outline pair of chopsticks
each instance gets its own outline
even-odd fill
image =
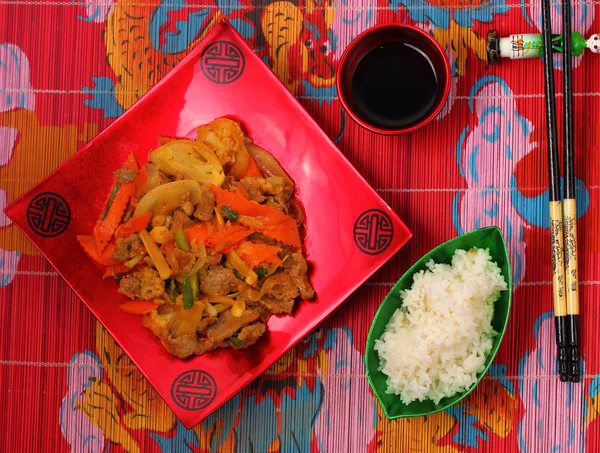
[[[550,16],[550,0],[542,0],[542,24],[544,40],[544,64],[549,176],[549,189],[550,231],[552,252],[553,294],[558,354],[558,364],[560,380],[575,382],[580,381],[579,332],[579,315],[577,259],[576,210],[574,174],[574,164],[572,102],[572,79],[571,0],[562,0],[563,38],[564,111],[564,155],[565,187],[564,206],[561,200],[560,173],[558,161],[558,149],[552,45],[552,34]]]

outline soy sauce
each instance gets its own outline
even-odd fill
[[[351,90],[355,104],[367,121],[383,128],[398,128],[410,126],[427,116],[435,104],[438,86],[437,76],[432,62],[424,52],[409,44],[398,41],[390,41],[368,51],[359,61],[352,75]]]

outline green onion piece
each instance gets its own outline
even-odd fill
[[[193,307],[195,298],[194,298],[191,279],[187,277],[184,281],[183,289],[184,303],[184,307],[185,309],[189,309]]]
[[[228,339],[236,348],[238,348],[242,347],[243,343],[243,341],[236,337],[233,337],[233,336]]]
[[[241,279],[239,280],[244,280],[244,278],[240,275],[238,271],[234,269],[233,271],[236,278]]]
[[[182,228],[178,227],[175,231],[174,235],[176,243],[179,249],[185,252],[190,252],[190,248],[188,243],[187,238]]]
[[[264,267],[259,267],[255,269],[255,273],[257,274],[258,278],[262,278],[266,275],[267,271]]]
[[[121,283],[119,282],[121,281],[123,277],[120,275],[114,275],[114,278],[117,283]]]
[[[191,280],[192,292],[195,301],[198,298],[200,292],[199,287],[199,277],[197,273],[190,277]]]
[[[119,191],[121,184],[117,181],[115,184],[107,201],[107,203],[101,215],[101,220],[105,220],[105,219],[114,200],[118,191]]]
[[[144,255],[139,255],[124,263],[126,267],[131,268],[132,268],[140,262],[144,257]]]
[[[222,206],[221,209],[225,220],[234,221],[238,220],[238,213],[232,209],[226,206]]]

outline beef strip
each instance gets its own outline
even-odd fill
[[[233,271],[220,265],[216,265],[208,269],[207,273],[200,278],[200,289],[204,294],[211,295],[227,295],[238,288],[238,282]]]
[[[200,200],[196,206],[193,216],[197,219],[203,221],[207,221],[212,219],[213,217],[215,205],[215,197],[213,192],[208,188],[204,186],[201,186],[201,195]]]
[[[273,297],[263,296],[260,301],[251,304],[255,304],[274,314],[289,314],[292,312],[294,304],[294,300],[279,300]]]
[[[220,314],[218,322],[209,328],[207,332],[207,335],[210,340],[214,342],[221,342],[226,340],[233,335],[242,327],[257,320],[260,316],[260,312],[249,309],[243,313],[241,317],[234,317],[229,309]]]
[[[256,342],[265,331],[265,326],[262,322],[257,322],[244,327],[243,327],[237,335],[237,338],[242,341],[242,345],[238,347],[232,345],[237,349],[241,349],[250,346]]]
[[[185,274],[189,274],[192,270],[194,266],[196,259],[195,255],[191,253],[183,251],[175,247],[173,253],[178,262],[180,272]]]
[[[314,291],[307,277],[308,267],[306,261],[301,252],[294,252],[284,262],[284,268],[288,273],[299,290],[301,297],[306,300],[310,299],[314,297]]]

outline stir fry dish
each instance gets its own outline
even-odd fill
[[[79,243],[90,258],[105,267],[104,278],[114,278],[119,284],[118,292],[131,300],[120,305],[122,311],[143,316],[141,322],[155,334],[171,354],[181,358],[225,347],[240,349],[253,345],[265,331],[266,322],[272,314],[290,314],[297,299],[309,300],[315,296],[307,274],[307,263],[303,254],[301,234],[304,217],[302,209],[293,196],[294,184],[272,156],[244,135],[238,123],[225,117],[197,129],[197,140],[159,137],[160,146],[149,153],[149,162],[140,168],[133,153],[115,175],[116,180],[91,235],[78,236]]]

